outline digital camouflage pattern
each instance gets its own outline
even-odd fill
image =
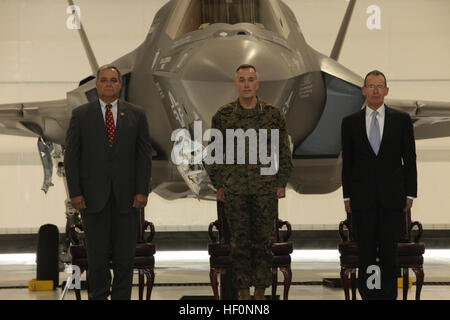
[[[274,226],[278,204],[278,199],[274,196],[239,195],[225,194],[226,203],[224,207],[226,218],[231,231],[231,241],[232,279],[234,288],[247,288],[252,286],[268,288],[272,282],[271,267],[273,263],[273,255],[271,247],[274,240]]]
[[[268,195],[275,194],[277,187],[286,187],[289,176],[292,170],[292,153],[290,148],[285,119],[281,112],[274,106],[266,103],[259,99],[255,108],[247,110],[242,107],[238,100],[222,107],[213,117],[211,127],[220,130],[224,139],[224,164],[217,164],[207,165],[206,168],[212,183],[216,189],[224,188],[226,192],[234,194],[251,194]],[[249,129],[255,129],[258,134],[258,129],[267,129],[267,156],[271,155],[271,129],[279,129],[279,135],[279,169],[277,173],[273,175],[261,175],[261,168],[270,167],[270,164],[266,165],[261,164],[258,156],[257,164],[249,164],[249,143],[247,138],[245,143],[246,160],[245,164],[237,164],[237,144],[235,144],[235,160],[233,164],[226,164],[226,129],[241,129],[246,132]]]
[[[276,193],[278,187],[286,187],[292,168],[292,153],[290,149],[285,119],[282,113],[275,107],[264,102],[259,99],[255,108],[249,110],[242,108],[238,99],[234,102],[223,106],[213,117],[211,127],[220,130],[224,139],[224,164],[213,164],[206,167],[215,189],[224,188],[225,192],[225,202],[224,211],[231,234],[232,278],[234,288],[263,287],[269,287],[272,281],[271,268],[273,261],[272,244],[274,240],[274,226],[278,208],[278,201]],[[245,131],[249,129],[255,129],[258,134],[258,129],[267,129],[267,157],[271,154],[271,140],[270,129],[279,129],[279,171],[273,175],[261,175],[261,167],[269,167],[270,164],[263,166],[257,157],[257,164],[249,164],[249,150],[248,138],[245,145],[246,157],[246,164],[237,164],[237,144],[234,151],[235,158],[234,164],[226,164],[226,129],[241,129]]]

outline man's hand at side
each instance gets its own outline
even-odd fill
[[[217,190],[217,200],[223,202],[225,202],[225,197],[224,188],[220,188],[218,189]]]
[[[407,198],[406,201],[406,207],[404,208],[404,212],[406,212],[410,209],[412,208],[413,203],[413,199]]]
[[[285,188],[281,187],[278,187],[277,190],[277,198],[280,199],[284,198],[286,197]]]
[[[73,198],[71,198],[71,204],[73,208],[77,210],[81,210],[86,209],[86,206],[84,197],[81,195]]]
[[[344,201],[345,209],[345,210],[347,213],[351,213],[352,211],[351,212],[350,200],[346,200]]]
[[[143,194],[136,194],[134,197],[133,208],[135,208],[139,209],[143,208],[147,205],[148,197],[147,195]]]

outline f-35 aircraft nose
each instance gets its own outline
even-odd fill
[[[183,70],[183,74],[191,80],[204,80],[213,79],[216,81],[234,81],[235,71],[240,64],[251,64],[255,66],[262,79],[269,81],[284,79],[290,76],[289,62],[286,58],[291,55],[290,51],[277,44],[266,41],[259,41],[252,37],[243,35],[234,35],[236,36],[212,39],[205,42],[192,57]]]
[[[276,104],[287,89],[289,80],[295,76],[291,67],[294,58],[290,50],[276,43],[258,40],[243,31],[241,36],[239,32],[229,37],[225,31],[216,38],[205,41],[202,46],[191,53],[180,73],[182,85],[193,105],[200,109],[199,114],[205,115],[208,122],[219,107],[236,99],[237,95],[234,85],[236,70],[242,64],[253,64],[257,70],[260,83],[259,95],[265,100]]]

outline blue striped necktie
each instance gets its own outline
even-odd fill
[[[377,156],[379,151],[381,139],[379,124],[377,118],[378,112],[374,111],[371,116],[372,117],[369,134],[369,141],[373,150],[374,151]]]

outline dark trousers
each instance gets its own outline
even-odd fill
[[[353,210],[353,223],[356,229],[356,234],[359,252],[358,289],[363,300],[382,300],[384,299],[393,300],[397,299],[397,278],[398,274],[397,247],[400,231],[400,218],[403,213],[403,209],[386,209],[377,204],[365,211]],[[381,279],[377,283],[375,272],[376,268],[368,268],[371,266],[377,266],[380,271],[379,276]]]
[[[130,300],[131,295],[133,272],[133,265],[135,254],[138,223],[138,211],[130,208],[130,212],[124,213],[119,212],[111,189],[111,196],[104,209],[97,213],[82,213],[82,221],[85,234],[88,260],[88,267],[87,274],[90,300],[106,300],[111,293],[111,300]],[[111,276],[110,269],[112,265],[114,276],[111,291]]]
[[[253,195],[238,195],[226,194],[224,210],[228,225],[230,229],[231,237],[232,279],[234,288],[247,288],[251,286],[268,288],[272,282],[272,278],[271,269],[273,262],[272,244],[274,240],[274,225],[278,207],[278,201],[275,196]]]

